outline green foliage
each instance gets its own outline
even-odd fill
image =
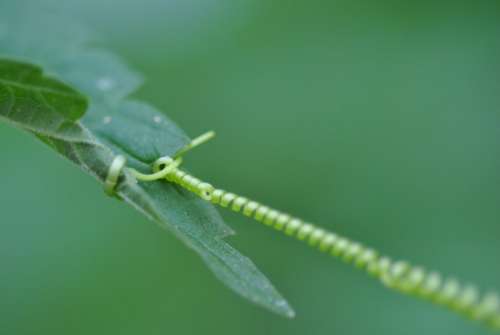
[[[59,119],[62,123],[67,119],[73,122],[83,116],[87,107],[86,99],[71,88],[50,78],[43,77],[40,69],[28,65],[6,60],[0,60],[0,80],[2,99],[7,106],[2,109],[10,114],[4,116],[12,121],[37,118],[37,120],[32,122],[36,123],[37,128],[46,128],[51,126],[38,124],[36,122],[43,122],[49,119]],[[29,115],[24,114],[16,115],[18,113],[29,113]],[[63,114],[60,117],[57,113]]]
[[[137,75],[131,72],[116,57],[106,52],[86,48],[84,34],[72,24],[51,22],[51,18],[31,17],[23,13],[6,10],[0,6],[0,14],[8,13],[0,27],[0,44],[1,56],[5,58],[0,64],[0,116],[13,124],[34,134],[41,140],[103,183],[110,164],[116,154],[126,155],[129,165],[139,170],[148,171],[152,161],[161,156],[172,156],[189,142],[188,136],[163,114],[147,104],[126,99],[129,94],[136,89],[140,81]],[[126,171],[123,180],[117,189],[118,197],[163,227],[168,229],[203,258],[207,265],[221,281],[244,297],[277,313],[290,317],[295,315],[288,304],[250,260],[222,240],[232,233],[212,206],[186,191],[165,182],[139,183]],[[42,76],[40,70],[33,65],[21,64],[19,60],[42,66],[51,75],[66,83]],[[73,89],[85,95],[89,102],[88,111],[85,115],[86,99]]]

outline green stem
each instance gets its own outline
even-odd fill
[[[174,159],[167,157],[163,157],[157,160],[153,166],[154,174],[144,174],[133,169],[128,169],[138,180],[148,182],[161,179],[165,179],[182,187],[219,206],[233,210],[304,242],[322,252],[329,254],[366,272],[379,280],[387,287],[402,293],[420,298],[445,307],[459,314],[474,320],[480,321],[496,330],[500,330],[500,300],[494,291],[481,296],[475,286],[462,284],[453,278],[443,278],[438,272],[428,271],[421,267],[411,265],[404,261],[393,261],[389,257],[381,255],[375,250],[355,241],[323,229],[317,226],[244,197],[216,188],[178,168],[182,161],[181,156],[201,144],[206,142],[215,136],[215,132],[208,132],[197,138],[176,154]],[[108,194],[114,190],[121,170],[125,164],[125,157],[117,156],[111,165],[105,185],[105,189]]]
[[[351,264],[378,279],[387,287],[402,293],[417,297],[445,307],[468,318],[479,321],[495,329],[500,331],[500,302],[498,296],[494,291],[481,296],[475,286],[462,284],[453,278],[443,278],[438,272],[428,271],[421,267],[411,265],[404,261],[393,261],[389,257],[381,255],[375,250],[357,242],[325,230],[317,226],[244,197],[220,189],[216,189],[179,169],[176,169],[166,176],[167,181],[172,182],[207,199],[206,192],[210,189],[208,201],[242,214],[299,240],[307,242],[308,245]]]

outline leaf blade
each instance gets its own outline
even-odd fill
[[[44,142],[103,183],[109,166],[115,155],[124,153],[131,167],[147,171],[152,160],[165,155],[171,156],[188,143],[189,139],[184,132],[163,114],[149,105],[125,99],[139,84],[140,78],[114,56],[106,52],[91,50],[80,44],[86,38],[82,38],[76,43],[62,36],[59,28],[54,30],[38,16],[36,22],[41,23],[32,35],[24,22],[33,23],[26,14],[23,21],[9,22],[7,34],[0,34],[0,52],[16,60],[26,60],[41,65],[64,82],[68,83],[90,98],[88,112],[79,120],[74,118],[80,115],[77,108],[66,116],[44,107],[45,116],[40,120],[25,117],[13,119],[0,113],[0,117],[9,121],[15,125],[33,133]],[[274,312],[289,317],[295,315],[286,301],[252,262],[221,239],[233,233],[223,222],[217,211],[209,204],[190,193],[166,182],[138,184],[127,172],[117,190],[119,197],[162,227],[171,231],[189,247],[198,253],[216,276],[229,287],[242,296]],[[37,38],[38,34],[62,41],[64,47],[48,43],[46,39]],[[134,139],[124,135],[123,130],[128,124]],[[0,91],[0,106],[6,101]],[[58,111],[63,107],[55,104]]]

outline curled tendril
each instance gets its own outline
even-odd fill
[[[329,254],[366,272],[379,280],[388,288],[424,299],[447,308],[471,319],[485,323],[495,329],[500,331],[500,301],[498,295],[494,292],[480,294],[476,287],[470,284],[463,284],[451,277],[445,278],[437,272],[427,270],[419,266],[414,266],[404,261],[395,261],[362,244],[323,229],[312,224],[249,199],[217,188],[183,171],[179,167],[182,162],[181,155],[212,138],[215,134],[211,132],[201,136],[194,140],[177,154],[175,158],[163,157],[157,160],[153,165],[153,174],[143,174],[133,169],[129,169],[136,178],[141,181],[149,181],[165,179],[169,182],[179,185],[204,199],[222,207],[229,208],[244,215],[304,242],[322,252]],[[123,156],[117,156],[111,166],[106,180],[105,187],[107,193],[114,190],[121,170],[126,165]]]
[[[111,196],[114,194],[117,183],[122,170],[126,163],[126,158],[120,155],[115,157],[115,158],[110,166],[104,185],[104,189],[105,193]]]

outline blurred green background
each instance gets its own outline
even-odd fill
[[[218,132],[217,140],[191,154],[186,162],[191,171],[215,184],[258,199],[394,255],[469,280],[485,288],[500,288],[500,151],[500,3],[496,1],[471,1],[466,5],[451,1],[376,1],[168,0],[119,1],[93,0],[23,1],[29,6],[36,4],[62,15],[74,17],[99,32],[96,45],[114,50],[147,79],[145,85],[135,96],[157,105],[193,137],[210,128]],[[0,127],[1,176],[0,199],[0,334],[482,334],[489,332],[442,309],[388,291],[360,272],[244,218],[224,211],[223,216],[239,234],[229,241],[256,262],[294,306],[298,315],[294,320],[283,319],[244,301],[217,281],[192,251],[130,208],[106,197],[97,183],[30,136],[2,123]]]

